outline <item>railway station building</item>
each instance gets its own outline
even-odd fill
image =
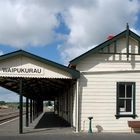
[[[30,118],[36,114],[43,112],[43,101],[48,100],[53,100],[55,103],[55,113],[66,120],[73,128],[74,126],[76,132],[89,130],[89,117],[93,117],[91,127],[94,132],[131,132],[131,127],[138,130],[140,126],[133,126],[135,122],[139,123],[140,111],[140,37],[129,29],[128,25],[127,29],[115,36],[110,37],[109,39],[92,49],[76,58],[70,61],[69,66],[64,66],[22,50],[10,53],[0,56],[0,86],[15,92],[19,94],[20,108],[20,133],[24,132],[22,127],[23,119],[22,117],[23,113],[23,109],[22,105],[23,101],[23,96],[26,97],[26,105],[31,107],[29,111],[27,108],[26,114],[27,125],[28,123],[28,115],[30,111]]]

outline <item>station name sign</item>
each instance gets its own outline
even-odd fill
[[[13,67],[7,68],[3,67],[2,69],[1,67],[1,72],[7,74],[43,74],[43,69],[41,68],[21,68]]]

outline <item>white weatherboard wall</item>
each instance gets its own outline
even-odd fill
[[[70,126],[76,127],[76,118],[75,120],[76,116],[76,91],[75,87],[76,89],[75,85],[73,85],[69,87],[65,92],[60,94],[59,99],[59,113],[58,115],[62,117],[72,125]],[[66,94],[67,96],[68,94],[68,100],[67,98]]]
[[[79,101],[80,101],[79,105],[80,111],[79,118],[80,130],[83,130],[88,131],[89,126],[89,122],[88,118],[89,116],[93,116],[92,125],[92,127],[94,131],[112,132],[130,132],[130,128],[128,126],[128,120],[138,120],[140,115],[140,56],[138,55],[130,55],[128,61],[126,55],[112,54],[93,54],[82,60],[81,60],[77,66],[77,68],[81,73],[79,89]],[[137,115],[136,119],[130,118],[132,117],[127,117],[116,119],[115,114],[116,116],[116,96],[117,92],[116,90],[117,86],[117,82],[136,82],[136,115]],[[126,40],[123,38],[117,41],[117,52],[127,53],[126,52]],[[130,43],[129,48],[131,53],[138,53],[138,42],[130,38]]]
[[[128,120],[132,120],[132,118],[122,118],[116,119],[115,115],[116,113],[116,83],[121,81],[126,82],[136,82],[136,114],[139,116],[140,114],[140,73],[131,73],[125,72],[127,73],[100,73],[84,74],[81,76],[80,89],[81,101],[80,99],[81,113],[81,121],[80,119],[81,126],[81,130],[88,130],[89,122],[87,118],[90,116],[93,116],[93,120],[92,124],[95,131],[99,130],[96,128],[100,128],[106,131],[122,131],[120,132],[130,131],[130,129],[128,126]],[[85,123],[85,129],[84,126],[84,121]],[[139,119],[139,117],[138,118],[135,119]]]

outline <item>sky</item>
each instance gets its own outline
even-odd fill
[[[0,55],[21,49],[61,64],[68,65],[69,61],[106,40],[109,34],[115,35],[121,32],[126,29],[126,23],[129,23],[130,29],[139,34],[140,32],[140,0],[0,0]],[[1,88],[0,89],[0,99],[9,101],[10,99],[17,102],[18,98],[15,94]]]

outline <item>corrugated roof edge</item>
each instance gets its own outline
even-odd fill
[[[70,68],[63,65],[47,59],[41,57],[36,55],[23,50],[19,50],[17,51],[11,52],[0,56],[0,61],[8,58],[11,57],[19,55],[23,55],[34,59],[50,65],[58,68],[68,72],[69,73],[70,73],[73,79],[76,79],[80,77],[80,72],[76,70]]]
[[[81,60],[90,55],[91,54],[97,53],[98,51],[99,50],[104,47],[112,43],[118,39],[119,38],[127,34],[126,33],[127,30],[124,31],[115,36],[111,39],[110,40],[106,40],[106,41],[100,44],[92,49],[81,55],[77,57],[70,61],[71,66],[72,65],[75,65],[79,63],[80,61]],[[139,40],[140,42],[140,36],[139,36],[130,30],[129,31],[129,35],[137,40]]]

